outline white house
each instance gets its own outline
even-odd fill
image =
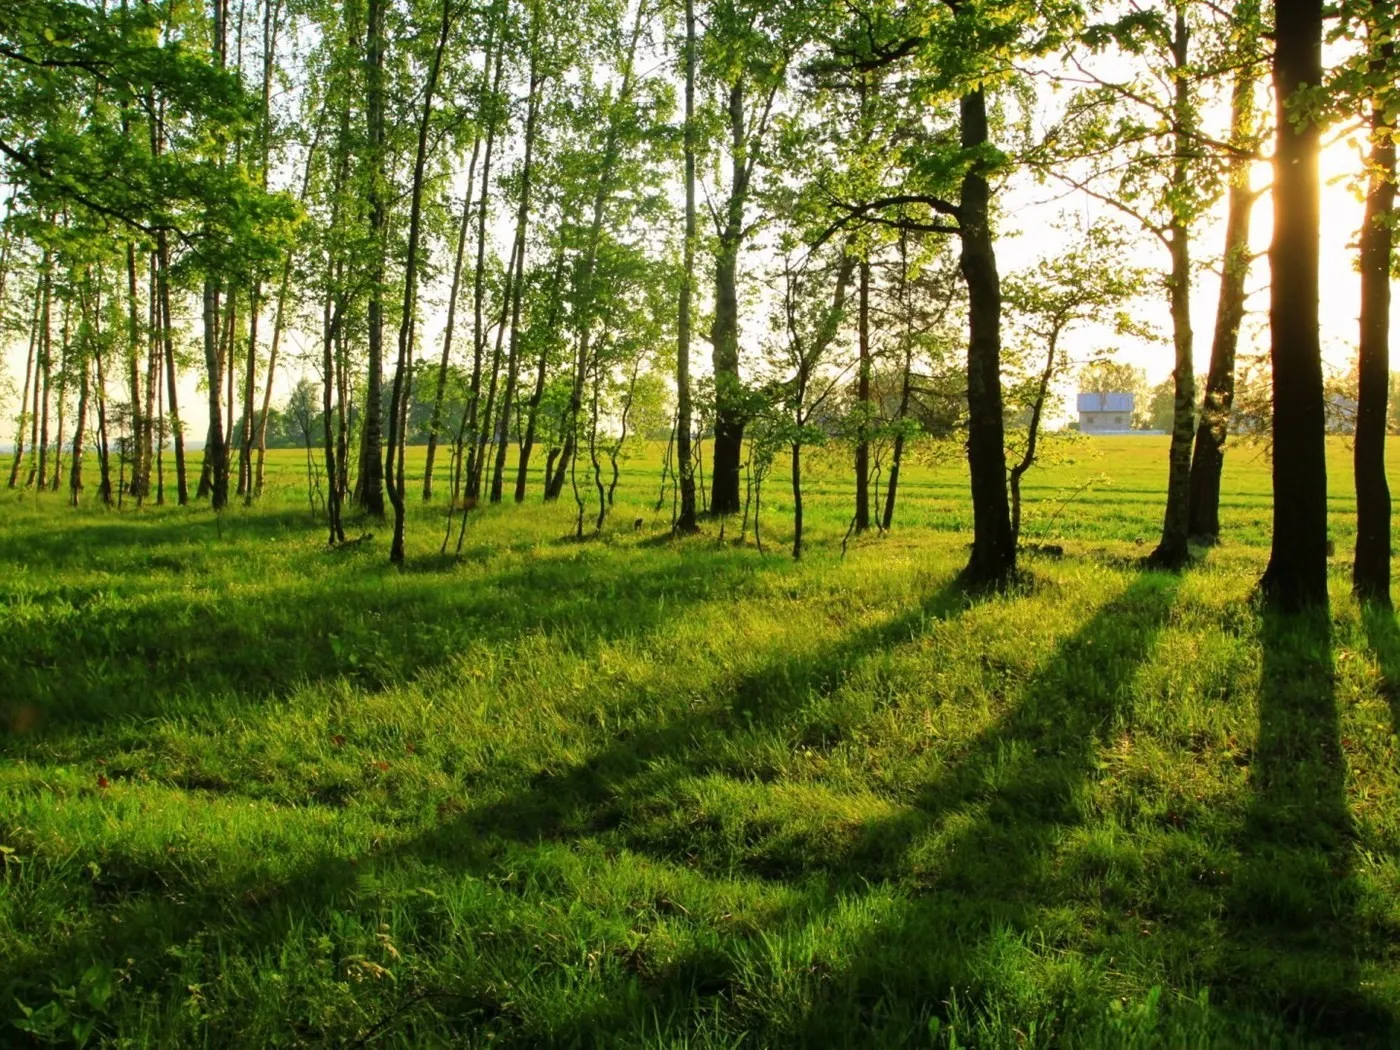
[[[1079,393],[1077,403],[1080,431],[1086,433],[1104,434],[1129,432],[1132,428],[1135,397],[1134,393]]]

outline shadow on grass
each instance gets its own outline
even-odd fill
[[[39,617],[0,636],[0,674],[6,682],[0,701],[0,729],[31,737],[49,728],[75,728],[122,718],[226,716],[237,707],[276,697],[306,683],[341,677],[371,689],[413,680],[471,646],[513,642],[531,634],[544,633],[561,652],[589,652],[608,639],[644,636],[700,601],[740,601],[766,575],[784,566],[697,552],[642,570],[621,552],[587,560],[549,557],[497,572],[452,580],[431,572],[404,579],[383,565],[347,565],[340,576],[301,584],[291,577],[251,587],[241,582],[233,593],[206,587],[168,588],[158,593],[114,593],[100,587],[57,589],[42,596]]]
[[[1230,1001],[1255,1006],[1271,1004],[1284,1020],[1312,1036],[1357,1045],[1394,1045],[1400,1034],[1393,1008],[1369,995],[1360,982],[1360,966],[1365,957],[1384,958],[1387,946],[1371,944],[1356,915],[1360,891],[1353,871],[1354,829],[1347,802],[1329,614],[1322,610],[1291,616],[1264,611],[1260,634],[1263,651],[1259,698],[1259,727],[1251,765],[1251,798],[1243,830],[1240,865],[1227,899],[1226,926],[1233,938],[1226,960]]]
[[[1391,711],[1393,732],[1400,737],[1400,628],[1397,624],[1395,610],[1369,604],[1362,607],[1361,613],[1368,644],[1380,668],[1382,675],[1382,690],[1388,701]]]
[[[850,666],[883,649],[908,641],[928,619],[950,616],[966,604],[961,590],[951,585],[910,610],[800,661],[780,659],[756,673],[744,676],[707,706],[619,734],[592,757],[567,770],[541,772],[510,797],[456,814],[428,832],[371,852],[363,863],[330,857],[255,885],[222,877],[192,883],[174,861],[166,872],[124,866],[119,858],[104,858],[100,919],[38,957],[12,958],[0,963],[0,990],[7,1002],[42,1003],[49,987],[78,980],[93,959],[129,959],[128,979],[135,988],[159,987],[167,981],[163,960],[182,945],[214,937],[224,958],[254,955],[266,945],[277,945],[290,931],[319,928],[343,909],[354,909],[358,889],[379,870],[412,867],[437,869],[492,878],[504,856],[551,840],[568,846],[619,824],[619,802],[645,798],[685,771],[703,769],[714,757],[705,744],[759,724],[772,726],[789,719],[810,696],[835,689]],[[689,980],[696,968],[682,966],[669,980]],[[457,1008],[491,1013],[491,1003]],[[716,582],[714,568],[697,567],[709,581]],[[638,577],[629,573],[629,587],[639,586]],[[522,1035],[523,1045],[535,1044],[534,1036]],[[669,991],[651,989],[652,998]],[[672,990],[686,1002],[684,989]]]

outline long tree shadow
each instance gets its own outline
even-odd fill
[[[1364,605],[1361,611],[1364,628],[1369,646],[1380,667],[1382,675],[1382,689],[1389,703],[1391,711],[1393,732],[1400,736],[1400,630],[1393,610],[1374,605]]]
[[[171,948],[206,935],[219,937],[221,953],[255,952],[304,924],[317,925],[341,907],[351,906],[358,884],[381,867],[426,866],[483,876],[495,870],[505,850],[528,848],[544,839],[572,840],[617,824],[619,801],[659,787],[654,771],[670,762],[676,771],[706,760],[705,738],[783,719],[814,692],[834,690],[846,668],[870,654],[911,639],[928,619],[950,615],[966,603],[960,588],[950,585],[909,611],[895,616],[796,663],[782,659],[753,674],[744,675],[711,706],[661,717],[619,734],[588,759],[567,770],[541,772],[515,793],[454,815],[427,832],[377,850],[362,863],[327,855],[286,876],[259,876],[256,882],[225,875],[192,883],[174,862],[166,870],[127,869],[109,857],[101,878],[111,901],[102,910],[111,922],[77,929],[68,939],[49,944],[43,953],[17,956],[0,965],[0,989],[10,1001],[41,1002],[46,986],[76,979],[92,959],[132,959],[130,978],[136,987],[162,984],[161,961]],[[701,566],[706,588],[733,586]],[[634,574],[629,574],[629,588],[645,594]]]
[[[1260,635],[1263,651],[1259,698],[1259,725],[1250,775],[1252,798],[1244,823],[1240,865],[1229,894],[1226,924],[1232,938],[1222,982],[1234,1002],[1267,1008],[1310,1035],[1363,1045],[1400,1034],[1393,1010],[1366,992],[1359,977],[1363,960],[1384,958],[1385,945],[1371,944],[1356,914],[1360,891],[1353,869],[1354,829],[1346,797],[1346,776],[1335,687],[1331,621],[1325,609],[1293,616],[1264,612]]]
[[[741,867],[762,876],[798,880],[824,876],[803,905],[748,935],[757,949],[770,939],[802,942],[805,932],[829,927],[837,911],[879,894],[898,902],[862,943],[848,944],[840,956],[810,959],[801,1017],[749,1018],[759,1045],[898,1045],[928,1041],[929,1022],[960,994],[975,1004],[987,993],[984,963],[999,937],[1028,935],[1042,911],[1062,904],[1048,871],[1056,846],[1068,828],[1085,819],[1085,790],[1094,771],[1097,744],[1128,720],[1133,675],[1171,615],[1178,579],[1151,573],[1138,577],[1059,645],[998,719],[947,757],[933,780],[910,787],[898,813],[850,828],[846,837],[801,844],[779,827],[767,842],[760,834]],[[661,1013],[705,1012],[709,996],[733,997],[735,950],[721,957],[710,954],[674,961],[653,993]],[[626,1019],[607,1004],[596,1013],[578,1017],[557,1045],[580,1044]]]
[[[586,563],[558,557],[476,576],[456,587],[430,577],[381,581],[382,567],[306,586],[283,576],[238,596],[201,588],[115,596],[102,587],[47,595],[29,624],[0,634],[0,672],[6,683],[0,702],[0,729],[21,742],[47,731],[71,731],[123,718],[190,717],[278,698],[296,687],[326,679],[345,679],[370,690],[414,680],[468,647],[518,641],[529,634],[545,634],[560,652],[587,653],[609,640],[645,637],[698,602],[741,599],[785,567],[699,553],[641,570],[621,551]]]

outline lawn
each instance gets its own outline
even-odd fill
[[[603,536],[573,543],[573,504],[491,507],[469,518],[461,558],[439,556],[445,508],[411,497],[406,569],[389,568],[385,526],[352,521],[357,542],[332,551],[308,509],[301,453],[272,453],[267,494],[255,508],[68,509],[62,494],[0,494],[0,1046],[678,1046],[1393,1046],[1400,1043],[1400,632],[1393,617],[1361,611],[1348,596],[1350,451],[1337,440],[1331,459],[1335,547],[1331,618],[1263,616],[1250,601],[1269,543],[1269,466],[1257,448],[1233,448],[1225,475],[1224,542],[1181,576],[1142,571],[1164,501],[1165,438],[1086,440],[1027,478],[1027,540],[1065,550],[1026,557],[1027,578],[1012,594],[967,596],[954,583],[971,536],[965,470],[950,464],[909,471],[892,533],[842,543],[851,501],[845,463],[818,463],[810,475],[809,556],[790,560],[790,495],[781,464],[763,490],[763,556],[735,525],[669,541],[669,510],[656,511],[659,449],[628,463]]]

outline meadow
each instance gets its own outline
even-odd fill
[[[629,460],[604,534],[573,542],[573,504],[490,507],[471,515],[460,558],[439,555],[445,508],[410,497],[407,566],[390,568],[386,527],[352,520],[352,543],[332,550],[308,506],[301,453],[272,453],[268,490],[254,508],[67,508],[65,494],[0,494],[0,1046],[1016,1047],[1393,1046],[1400,1042],[1400,632],[1393,616],[1360,609],[1349,597],[1350,449],[1333,438],[1330,468],[1334,539],[1331,616],[1265,615],[1250,598],[1269,551],[1269,463],[1259,448],[1233,447],[1226,460],[1223,542],[1179,576],[1142,570],[1164,504],[1165,437],[1085,440],[1027,477],[1026,577],[1010,594],[967,595],[955,583],[971,537],[965,469],[954,463],[910,469],[891,533],[842,542],[850,512],[849,469],[827,461],[809,475],[809,550],[801,563],[789,558],[791,499],[781,464],[763,490],[763,555],[735,524],[672,541],[668,506],[658,511],[659,449]]]

